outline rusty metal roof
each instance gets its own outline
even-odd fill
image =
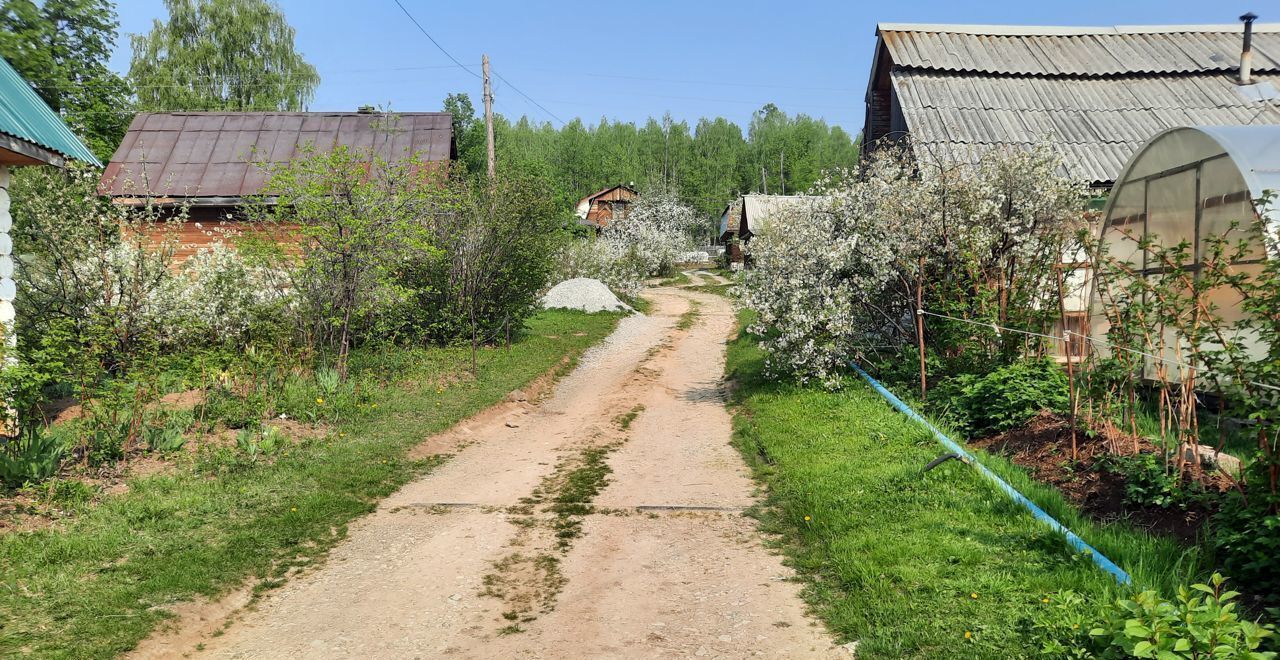
[[[1048,143],[1063,156],[1065,175],[1099,185],[1113,181],[1129,157],[1151,136],[1175,126],[1280,124],[1280,105],[1250,97],[1236,81],[1242,26],[1153,26],[1094,28],[882,24],[878,30],[889,58],[887,72],[909,134],[917,147],[951,160],[973,161],[992,149]],[[1280,88],[1280,24],[1255,25],[1253,68],[1257,83]]]
[[[253,112],[138,113],[106,169],[100,186],[103,193],[118,197],[153,196],[222,200],[231,205],[241,198],[261,193],[267,177],[262,164],[286,163],[312,148],[322,152],[340,146],[371,151],[389,161],[418,157],[428,161],[445,161],[457,156],[449,113]]]
[[[1242,43],[1242,25],[1083,27],[1084,28],[905,24],[882,24],[876,29],[896,66],[929,70],[1039,76],[1108,76],[1128,74],[1226,72],[1238,69]],[[1254,24],[1253,69],[1257,72],[1280,72],[1280,24]]]

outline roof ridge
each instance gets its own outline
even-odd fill
[[[1001,24],[947,24],[883,22],[877,24],[876,31],[947,33],[992,36],[1075,36],[1115,34],[1119,35],[1161,33],[1191,33],[1196,32],[1243,33],[1243,25],[1239,23],[1229,24],[1142,25],[1092,26],[1048,26]],[[1253,32],[1280,32],[1280,22],[1274,23],[1254,23]]]

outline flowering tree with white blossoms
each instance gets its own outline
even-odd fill
[[[776,218],[749,245],[755,268],[748,272],[742,289],[745,304],[759,313],[756,327],[774,369],[834,385],[846,361],[877,350],[910,348],[917,340],[917,308],[963,318],[1041,330],[1057,313],[1055,269],[1083,223],[1083,189],[1060,175],[1060,161],[1047,149],[992,151],[974,164],[957,164],[925,156],[917,160],[908,147],[885,147],[871,155],[862,173],[833,172],[813,192],[828,200],[809,211],[794,211]],[[929,354],[943,360],[979,362],[1008,359],[1024,346],[967,324],[932,323],[926,341]]]
[[[638,296],[646,278],[669,273],[680,256],[689,252],[693,244],[691,232],[698,224],[695,210],[680,201],[677,195],[668,191],[659,190],[642,194],[632,205],[625,217],[613,220],[596,236],[583,241],[573,241],[561,254],[560,277],[590,277],[599,279],[626,296]]]

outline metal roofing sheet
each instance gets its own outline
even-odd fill
[[[122,196],[149,194],[166,196],[243,197],[261,193],[266,179],[260,164],[280,164],[299,157],[311,148],[323,152],[340,143],[359,150],[371,150],[387,160],[419,155],[429,161],[442,161],[451,158],[452,120],[448,113],[407,113],[392,115],[357,113],[214,113],[145,113],[137,115],[108,166],[100,186],[106,194]]]
[[[0,132],[65,157],[79,160],[96,165],[102,165],[93,154],[36,93],[6,60],[0,57]]]
[[[896,66],[921,69],[1046,76],[1097,76],[1150,73],[1192,73],[1212,71],[1232,71],[1239,67],[1242,26],[1195,26],[1087,28],[1065,29],[1007,26],[962,26],[883,24],[877,30]],[[1254,24],[1254,70],[1258,72],[1280,72],[1280,24]]]
[[[1130,155],[1151,136],[1172,127],[1190,125],[1280,124],[1280,106],[1243,99],[1230,76],[1216,73],[1125,78],[1054,78],[897,70],[890,74],[909,133],[917,144],[958,161],[971,162],[990,149],[1012,146],[1028,148],[1047,141],[1063,154],[1065,173],[1078,179],[1094,182],[1112,182]],[[1280,84],[1280,75],[1260,75],[1259,80]]]

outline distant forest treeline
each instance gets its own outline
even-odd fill
[[[665,118],[650,118],[643,126],[604,119],[592,126],[577,118],[557,129],[548,122],[536,123],[524,116],[514,123],[499,114],[494,118],[498,167],[526,169],[546,177],[555,184],[566,205],[610,185],[633,182],[641,190],[669,186],[702,215],[717,215],[736,195],[747,192],[794,193],[806,191],[829,168],[856,164],[859,145],[844,129],[802,114],[791,117],[771,103],[754,113],[747,130],[724,118],[700,119],[695,126]],[[483,118],[466,94],[451,94],[445,101],[444,110],[453,113],[460,160],[470,172],[479,173],[485,170],[485,135]]]

